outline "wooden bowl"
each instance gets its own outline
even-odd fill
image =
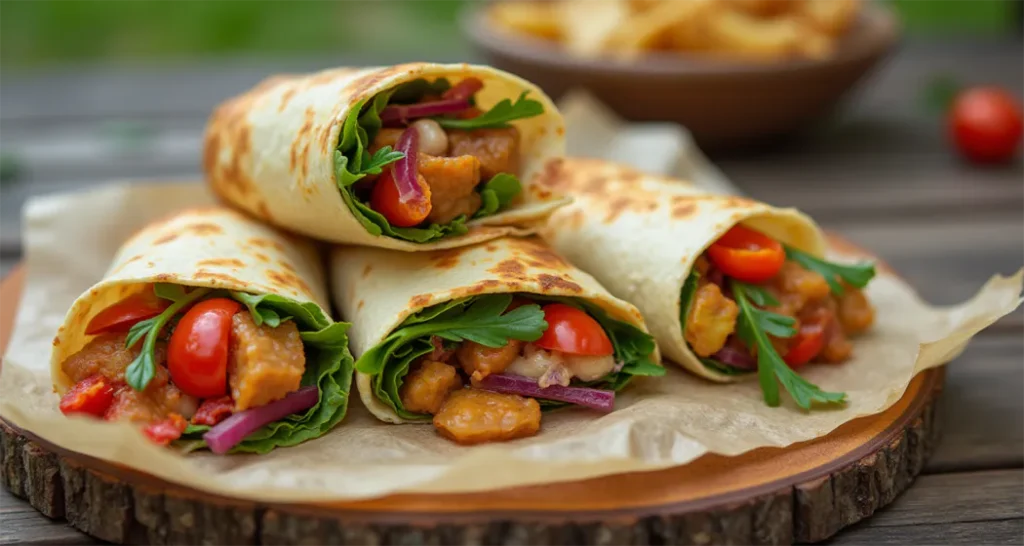
[[[752,63],[657,52],[631,62],[607,58],[584,58],[571,56],[555,44],[513,34],[490,23],[483,2],[463,14],[462,29],[490,64],[534,82],[556,99],[570,89],[584,87],[626,119],[637,121],[673,121],[687,126],[703,149],[717,150],[755,147],[808,127],[834,109],[842,97],[892,49],[898,39],[899,26],[893,13],[880,6],[867,3],[832,57],[822,60],[795,59],[771,63]]]

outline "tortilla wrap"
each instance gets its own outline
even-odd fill
[[[53,341],[51,372],[55,389],[63,394],[72,384],[61,368],[61,362],[78,351],[93,337],[83,333],[91,318],[112,304],[146,288],[149,283],[170,283],[201,287],[220,288],[262,294],[275,294],[302,303],[314,303],[321,311],[328,309],[325,282],[319,255],[310,242],[258,223],[233,210],[218,207],[188,209],[144,227],[123,244],[103,278],[73,303]],[[329,315],[323,313],[325,320],[330,321]]]
[[[271,77],[251,90],[220,105],[210,117],[205,137],[203,168],[214,192],[222,199],[266,222],[323,240],[409,251],[456,247],[510,235],[525,235],[566,201],[530,184],[547,159],[564,155],[564,123],[554,104],[539,88],[515,76],[489,67],[464,64],[415,63],[363,69],[341,68],[305,75]],[[335,177],[334,151],[338,146],[343,122],[357,105],[396,85],[422,78],[433,79],[444,77],[457,81],[470,76],[481,78],[485,87],[476,95],[477,105],[485,110],[503,99],[515,99],[525,91],[544,106],[543,115],[511,122],[519,129],[522,193],[507,211],[468,222],[469,232],[422,244],[369,233],[344,202]]]
[[[407,318],[427,307],[469,296],[520,292],[549,296],[569,297],[589,302],[601,308],[611,318],[647,331],[643,318],[634,306],[612,296],[594,278],[573,266],[536,238],[504,238],[472,246],[424,253],[400,253],[366,247],[338,246],[333,249],[331,257],[331,283],[336,304],[345,319],[352,322],[351,347],[357,358],[380,343]],[[371,385],[371,376],[357,371],[357,384],[361,399],[369,410],[381,420],[394,423],[408,422],[375,397]],[[656,348],[652,356],[655,362],[661,362]]]
[[[726,375],[706,368],[686,344],[680,318],[681,290],[694,263],[703,251],[733,226],[740,223],[762,232],[785,244],[819,257],[824,255],[826,244],[822,231],[809,217],[792,208],[778,208],[746,198],[712,194],[687,182],[643,173],[624,166],[593,159],[567,159],[550,162],[538,182],[545,187],[571,195],[575,202],[556,212],[541,233],[554,248],[577,266],[591,274],[613,294],[634,304],[640,309],[665,356],[696,374],[720,382],[734,381],[741,377]]]

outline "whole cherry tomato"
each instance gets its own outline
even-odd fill
[[[811,361],[822,349],[824,345],[824,339],[825,329],[823,324],[819,323],[801,324],[797,335],[793,340],[788,351],[784,357],[784,361],[793,369],[799,368]]]
[[[59,406],[60,411],[66,415],[75,414],[84,414],[102,417],[108,408],[112,405],[114,396],[114,389],[111,381],[99,374],[94,374],[76,383],[61,399]]]
[[[727,276],[741,281],[754,283],[766,281],[778,273],[785,261],[785,251],[779,242],[759,232],[740,225],[735,225],[708,248],[707,253],[712,262]]]
[[[534,342],[538,346],[546,349],[581,355],[602,356],[613,354],[614,348],[609,338],[599,323],[585,312],[569,305],[558,303],[543,305],[542,309],[548,326],[541,338]]]
[[[387,167],[375,183],[371,196],[371,208],[384,216],[391,225],[399,227],[412,227],[424,221],[431,211],[431,194],[429,186],[421,175],[417,175],[417,182],[422,192],[422,196],[403,203],[400,198],[399,190],[394,178],[392,169]]]
[[[85,330],[86,335],[95,335],[106,332],[127,332],[136,323],[158,315],[166,309],[172,302],[156,296],[151,288],[128,297],[106,308],[92,318]]]
[[[1024,128],[1021,111],[1014,98],[1004,91],[996,88],[975,88],[962,93],[956,97],[950,112],[949,121],[951,135],[960,153],[969,160],[980,163],[990,163],[1007,161],[1014,156],[1019,146]]]
[[[169,340],[167,352],[167,365],[172,380],[178,388],[187,394],[200,398],[221,397],[227,392],[227,362],[232,322],[232,316],[241,309],[241,304],[229,298],[213,298],[196,303],[182,316]]]

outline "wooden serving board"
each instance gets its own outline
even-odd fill
[[[585,544],[718,543],[758,544],[820,541],[888,504],[916,478],[937,442],[940,430],[935,408],[946,374],[941,366],[916,376],[900,401],[883,413],[849,422],[826,437],[782,449],[764,448],[736,457],[709,455],[685,466],[659,471],[619,475],[583,481],[472,494],[442,495],[397,495],[366,501],[322,504],[267,504],[210,495],[57,447],[0,420],[0,476],[5,487],[48,517],[62,519],[86,534],[115,543],[252,544],[304,543],[309,544]],[[0,285],[0,349],[6,349],[25,275],[19,266]]]

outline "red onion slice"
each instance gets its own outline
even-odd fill
[[[469,100],[477,92],[483,88],[483,83],[480,79],[470,77],[463,80],[448,90],[442,95],[442,99],[454,99]]]
[[[250,434],[266,424],[282,419],[287,416],[310,408],[317,404],[319,397],[319,388],[315,386],[307,386],[289,394],[284,398],[266,405],[250,409],[234,414],[210,429],[203,437],[212,452],[223,455]]]
[[[757,363],[755,357],[748,351],[732,346],[726,346],[709,357],[720,362],[739,369],[748,370],[757,370]]]
[[[388,105],[380,112],[380,119],[384,125],[391,126],[405,124],[411,119],[458,113],[469,108],[470,104],[467,99],[444,99],[422,103],[407,105]]]
[[[396,161],[393,166],[393,175],[399,194],[399,201],[404,204],[425,199],[425,195],[417,179],[417,161],[419,145],[419,132],[411,127],[404,130],[396,142],[396,150],[404,153],[404,157]]]
[[[566,387],[557,385],[541,388],[537,383],[537,379],[511,374],[490,374],[477,384],[480,388],[506,394],[516,394],[524,396],[566,402],[586,407],[603,412],[611,412],[614,408],[615,391],[578,387]]]

